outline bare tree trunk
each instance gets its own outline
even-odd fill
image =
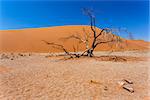
[[[89,49],[88,48],[87,55],[89,57],[93,57],[93,48]]]

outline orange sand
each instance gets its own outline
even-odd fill
[[[77,40],[62,41],[61,38],[69,36],[74,34],[78,34],[83,35],[83,28],[85,28],[86,32],[91,32],[89,33],[93,32],[91,31],[89,26],[59,26],[55,27],[41,28],[36,28],[17,30],[1,30],[0,33],[0,52],[60,52],[60,50],[53,49],[52,47],[46,45],[42,40],[45,40],[49,42],[55,42],[61,44],[63,44],[69,51],[73,51],[73,45],[80,51],[84,49],[86,49],[85,48],[84,44],[81,43],[80,45],[77,41]],[[123,50],[144,50],[149,48],[149,42],[147,42],[139,40],[126,40],[121,43]],[[119,50],[120,48],[113,47],[113,49],[111,49],[109,45],[107,44],[103,44],[105,45],[100,45],[95,49],[97,50]],[[97,31],[99,31],[98,29]],[[127,46],[126,44],[127,42]]]

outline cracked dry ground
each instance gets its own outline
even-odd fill
[[[101,61],[89,58],[82,58],[77,60],[73,60],[59,61],[58,58],[45,58],[45,56],[39,55],[33,55],[31,56],[19,57],[13,60],[7,59],[2,59],[0,63],[0,100],[148,100],[150,95],[148,94],[148,90],[150,90],[150,86],[147,84],[150,82],[148,78],[148,69],[149,63],[146,61],[123,62]],[[136,90],[133,94],[119,87],[118,86],[117,82],[123,79],[128,79],[134,82],[133,87]]]

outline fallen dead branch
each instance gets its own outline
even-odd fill
[[[134,92],[134,90],[132,86],[133,82],[129,80],[125,79],[124,79],[120,81],[118,81],[119,88],[120,87],[132,93]]]
[[[132,84],[134,83],[130,80],[124,79],[123,81],[127,82],[128,84]]]
[[[93,80],[91,80],[90,83],[97,84],[102,84],[100,82]]]
[[[132,88],[130,85],[124,85],[123,88],[124,89],[132,93],[134,92],[133,86]]]
[[[145,61],[149,58],[144,57],[142,58],[143,57],[139,57],[125,56],[115,56],[111,55],[113,56],[109,55],[111,56],[95,56],[94,58],[99,61],[108,61],[121,62],[134,61]],[[127,80],[126,79],[126,81],[127,81]],[[129,83],[130,83],[130,82],[129,81]]]

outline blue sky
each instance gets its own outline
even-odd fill
[[[96,16],[96,22],[97,27],[101,28],[108,27],[120,27],[129,29],[127,30],[131,32],[132,32],[135,39],[141,39],[148,40],[149,32],[149,1],[147,0],[94,0],[43,0],[19,0],[0,0],[0,30],[7,30],[18,29],[29,28],[48,27],[52,26],[71,25],[88,25],[89,23],[88,17],[83,14],[82,9],[83,8],[88,8],[93,9]],[[123,37],[126,37],[126,35],[122,34]]]

